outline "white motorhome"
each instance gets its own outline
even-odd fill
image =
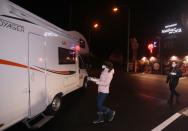
[[[40,121],[38,125],[33,125],[36,127],[40,127],[46,121],[51,118],[42,112],[48,110],[48,114],[53,114],[58,111],[61,105],[61,97],[83,86],[86,81],[87,73],[81,74],[79,70],[79,64],[78,53],[76,50],[79,43],[79,38],[76,37],[69,32],[62,29],[37,16],[13,3],[7,0],[1,0],[0,3],[0,130],[6,129],[16,123],[23,121],[30,127],[29,121],[41,114],[45,119]]]

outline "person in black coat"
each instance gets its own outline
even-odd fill
[[[176,103],[179,104],[179,99],[180,95],[176,90],[177,84],[178,86],[179,78],[182,77],[182,73],[180,69],[177,67],[177,63],[176,62],[172,62],[172,67],[168,75],[167,76],[166,83],[170,84],[169,85],[171,94],[170,95],[170,99],[168,101],[169,104],[173,104],[173,98],[175,94],[176,97]]]

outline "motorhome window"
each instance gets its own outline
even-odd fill
[[[80,46],[81,48],[85,48],[85,41],[81,39],[80,40]]]
[[[59,47],[58,50],[59,60],[59,64],[75,64],[75,53],[76,55],[75,51],[63,48]]]

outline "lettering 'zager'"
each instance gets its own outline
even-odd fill
[[[21,32],[24,32],[24,26],[19,25],[8,21],[6,20],[0,19],[0,26],[5,28],[10,29]]]

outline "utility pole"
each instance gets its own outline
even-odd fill
[[[91,44],[92,38],[92,29],[93,28],[89,27],[88,39],[88,43]]]
[[[127,27],[128,31],[127,40],[127,67],[126,71],[129,72],[129,50],[130,36],[130,21],[131,15],[130,17],[131,13],[131,10],[129,6],[128,8],[128,23]]]
[[[127,8],[128,12],[127,25],[127,29],[126,27],[127,33],[127,48],[126,53],[127,51],[126,57],[127,55],[126,62],[125,64],[125,55],[123,52],[124,56],[123,54],[124,58],[123,61],[124,59],[123,66],[123,70],[125,70],[127,71],[125,72],[129,72],[129,52],[130,54],[129,49],[130,37],[130,33],[131,19],[131,7],[130,7],[126,5],[119,5],[126,8]],[[118,13],[118,6],[117,6],[113,8],[112,9],[113,13]],[[125,68],[124,66],[126,66],[126,69]]]

